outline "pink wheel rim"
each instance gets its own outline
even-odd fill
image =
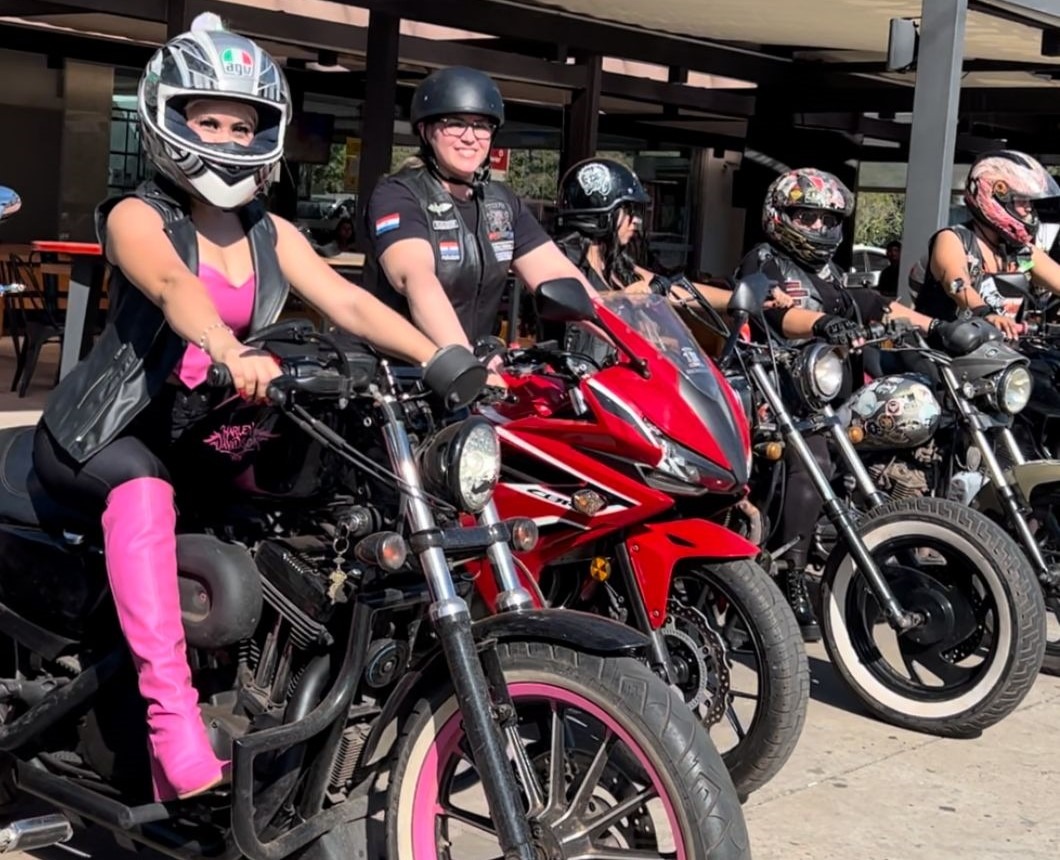
[[[441,812],[438,802],[444,769],[457,749],[462,733],[460,710],[456,710],[445,723],[428,750],[418,777],[413,799],[412,822],[413,860],[438,860],[435,826],[436,817]],[[677,860],[687,860],[683,838],[674,807],[655,768],[648,760],[639,744],[635,742],[629,732],[594,702],[573,691],[547,683],[513,682],[508,687],[512,700],[534,699],[558,702],[579,709],[597,720],[626,746],[639,763],[649,778],[657,798],[662,805],[675,842]]]

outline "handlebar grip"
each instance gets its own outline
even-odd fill
[[[228,366],[220,363],[213,363],[209,368],[207,372],[206,381],[211,388],[223,388],[230,387],[234,384]]]
[[[294,387],[294,380],[290,377],[284,375],[273,380],[266,388],[266,399],[271,405],[279,407],[287,403],[289,393]]]

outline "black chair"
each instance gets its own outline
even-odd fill
[[[11,390],[18,390],[19,397],[25,396],[37,365],[43,346],[52,341],[62,344],[64,333],[64,315],[59,308],[58,278],[54,276],[42,276],[39,258],[32,253],[27,261],[13,254],[8,265],[8,282],[23,284],[26,289],[21,292],[9,292],[4,296],[11,334],[15,347],[16,367]],[[56,370],[56,384],[59,377]]]

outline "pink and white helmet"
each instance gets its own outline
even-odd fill
[[[972,215],[986,226],[998,232],[1006,243],[1016,248],[1034,244],[1039,224],[1039,216],[1034,203],[1052,198],[1060,198],[1060,186],[1038,161],[1026,154],[1009,149],[983,154],[973,164],[966,180],[965,203]],[[1022,204],[1025,211],[1022,215],[1016,207]]]

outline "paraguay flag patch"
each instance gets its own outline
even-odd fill
[[[440,256],[442,261],[459,261],[461,258],[460,244],[456,241],[441,241],[439,245]]]
[[[398,228],[400,225],[400,216],[397,212],[383,216],[375,221],[375,232],[377,236]]]

